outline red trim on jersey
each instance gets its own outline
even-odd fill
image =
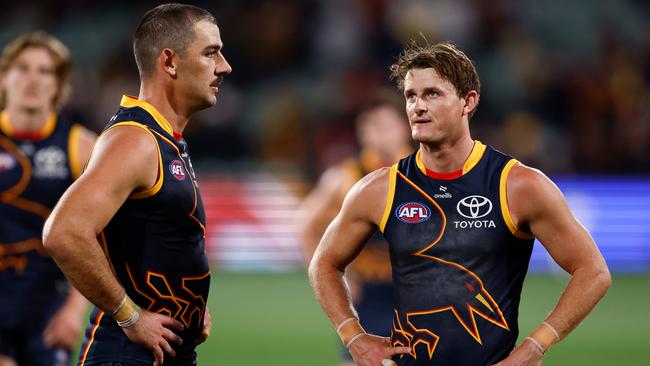
[[[436,172],[428,169],[428,168],[424,168],[426,169],[426,175],[432,178],[442,180],[450,180],[458,178],[462,176],[463,170],[461,169],[452,172],[446,173]]]
[[[19,140],[25,140],[36,141],[41,140],[43,139],[43,135],[42,131],[38,130],[34,131],[27,131],[13,130],[9,135],[13,138]]]
[[[173,132],[173,136],[175,140],[179,141],[183,139],[182,134],[175,132]]]

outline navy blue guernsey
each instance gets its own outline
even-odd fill
[[[61,303],[67,294],[67,281],[52,259],[45,253],[41,240],[44,223],[58,200],[79,172],[77,153],[77,134],[81,126],[69,122],[53,114],[49,116],[41,131],[26,133],[12,130],[7,118],[7,113],[0,114],[0,288],[2,295],[0,302],[0,324],[6,326],[36,321],[35,317],[55,303]]]
[[[424,167],[418,151],[391,167],[387,205],[380,227],[389,243],[394,283],[397,295],[391,339],[393,344],[412,347],[413,353],[394,358],[400,366],[425,365],[491,365],[505,358],[512,351],[518,336],[518,308],[522,286],[527,270],[533,244],[532,236],[517,229],[510,218],[505,191],[507,174],[517,161],[476,141],[462,172],[452,179],[435,176]]]
[[[195,343],[201,332],[209,288],[210,272],[204,246],[205,216],[198,185],[189,156],[186,143],[182,138],[176,139],[168,122],[150,104],[125,96],[117,113],[110,121],[104,131],[121,126],[133,126],[142,128],[150,134],[157,144],[159,152],[159,167],[158,178],[154,186],[147,190],[133,193],[117,212],[99,236],[99,240],[109,259],[116,276],[134,302],[144,309],[173,317],[185,325],[186,330],[178,334],[183,338],[183,346],[173,346],[177,353],[176,358],[165,357],[165,365],[193,363]],[[125,334],[113,318],[96,308],[91,315],[91,321],[80,357],[82,365],[113,361],[149,365],[154,361],[151,352],[129,341]]]

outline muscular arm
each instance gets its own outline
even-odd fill
[[[510,172],[507,182],[507,194],[511,216],[518,227],[530,230],[541,242],[558,265],[571,275],[570,281],[553,310],[546,320],[558,331],[560,338],[564,337],[586,317],[605,294],[612,282],[608,269],[602,256],[590,235],[572,213],[561,192],[548,178],[538,171],[518,164]]]
[[[83,327],[83,317],[86,311],[88,303],[85,297],[75,288],[71,286],[65,302],[51,318],[43,333],[43,339],[46,346],[51,347],[61,347],[65,349],[72,349],[77,343]],[[75,151],[69,151],[72,160],[70,164],[73,177],[77,179],[89,157],[97,137],[94,133],[79,125],[74,125],[69,147]]]
[[[107,259],[97,239],[97,235],[101,232],[118,209],[133,191],[152,186],[156,181],[158,156],[155,142],[145,131],[137,127],[123,126],[109,131],[98,141],[86,171],[64,194],[46,223],[44,230],[44,246],[76,288],[92,302],[100,308],[109,311],[116,307],[124,295],[124,290],[113,274]]]
[[[335,327],[345,320],[356,316],[352,303],[350,293],[343,277],[345,268],[360,253],[368,238],[375,232],[385,208],[388,185],[389,168],[383,168],[362,178],[350,191],[346,197],[340,212],[328,227],[314,255],[309,268],[309,276],[317,298],[329,318]],[[350,346],[350,351],[357,365],[380,365],[384,359],[390,359],[393,355],[410,352],[407,347],[390,347],[387,340],[379,337],[363,336]]]
[[[343,179],[341,170],[336,167],[327,170],[321,177],[317,185],[305,199],[299,211],[300,227],[300,236],[303,252],[303,258],[308,266],[320,241],[327,227],[336,216],[340,208],[343,188]]]

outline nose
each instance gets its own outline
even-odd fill
[[[233,71],[231,66],[225,58],[223,55],[221,58],[221,62],[218,63],[217,68],[215,68],[215,75],[219,76],[220,75],[224,75],[229,74]]]
[[[416,97],[416,99],[414,103],[414,109],[415,113],[419,115],[427,111],[428,108],[427,107],[426,103],[420,97]]]

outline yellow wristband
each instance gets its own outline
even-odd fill
[[[344,320],[338,325],[336,330],[343,344],[347,347],[352,344],[353,341],[359,338],[360,335],[366,334],[365,330],[362,327],[357,319],[352,317]]]
[[[111,315],[118,323],[122,323],[127,321],[133,318],[134,314],[139,311],[139,307],[125,294],[124,298],[122,300],[118,305],[112,312]]]

